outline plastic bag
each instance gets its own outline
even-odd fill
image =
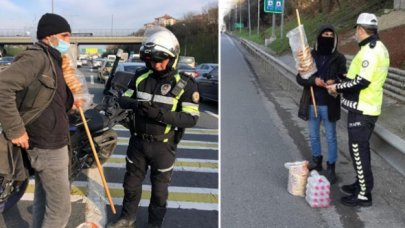
[[[306,188],[306,196],[305,198],[308,203],[311,207],[329,207],[330,205],[330,184],[326,177],[322,175],[318,175],[320,174],[315,170],[314,170],[310,172],[310,176],[308,178]]]
[[[93,96],[95,95],[90,94],[86,83],[85,77],[80,71],[76,69],[76,66],[71,56],[72,55],[66,54],[62,56],[62,68],[64,76],[65,81],[68,86],[72,92],[74,97],[74,101],[81,100],[83,110],[87,110],[93,102]]]
[[[303,25],[299,25],[299,26],[288,32],[286,36],[289,38],[289,42],[296,65],[296,69],[299,71],[302,78],[307,79],[313,74],[317,72],[316,64],[310,52],[311,52],[308,43],[304,29]],[[302,47],[301,35],[300,34],[300,29],[302,29],[304,43],[304,47]]]
[[[308,172],[308,161],[304,160],[305,161],[289,162],[284,164],[285,167],[289,170],[288,185],[287,189],[289,193],[296,196],[300,196],[304,197],[305,192],[305,188],[307,180]]]

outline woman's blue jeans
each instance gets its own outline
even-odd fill
[[[337,159],[337,150],[336,127],[336,122],[329,121],[328,116],[328,106],[317,106],[317,110],[318,114],[317,118],[315,118],[314,110],[312,105],[310,105],[309,110],[309,119],[308,123],[309,131],[309,137],[311,145],[312,153],[313,156],[320,156],[321,154],[320,129],[321,122],[323,122],[324,127],[326,132],[327,145],[328,149],[328,160],[329,164],[335,163]]]

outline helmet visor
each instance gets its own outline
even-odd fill
[[[175,57],[170,55],[166,52],[161,50],[159,50],[163,48],[158,45],[152,43],[148,43],[144,45],[144,49],[141,51],[143,52],[142,54],[143,58],[145,61],[162,62],[162,61],[170,58],[174,58]]]

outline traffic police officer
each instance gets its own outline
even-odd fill
[[[373,176],[371,168],[369,140],[381,111],[383,95],[383,86],[388,73],[389,63],[389,55],[387,50],[383,43],[379,40],[378,33],[378,23],[377,18],[374,14],[366,13],[361,13],[357,19],[356,32],[355,37],[360,46],[360,50],[353,59],[347,74],[347,80],[341,83],[328,86],[328,89],[334,92],[343,93],[342,104],[348,111],[348,124],[349,146],[351,156],[356,174],[356,182],[350,185],[345,185],[340,189],[350,196],[342,197],[341,202],[347,206],[372,206],[372,200],[371,192],[373,188]]]
[[[123,184],[124,190],[123,208],[119,219],[109,224],[108,227],[135,227],[136,215],[142,192],[142,185],[148,166],[152,167],[150,176],[152,188],[149,210],[148,227],[161,227],[166,210],[168,193],[168,188],[174,166],[176,149],[178,143],[185,128],[194,126],[197,122],[199,115],[199,94],[194,79],[183,73],[179,73],[175,68],[180,52],[178,40],[170,31],[164,28],[159,27],[146,32],[144,41],[140,49],[140,57],[146,64],[147,68],[137,72],[132,82],[130,82],[129,88],[119,100],[120,105],[124,108],[134,109],[135,123],[127,151],[126,164],[126,171]]]

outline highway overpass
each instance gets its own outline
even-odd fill
[[[100,37],[102,36],[90,36],[84,37],[76,36],[72,36],[71,39],[71,43],[77,45],[77,46],[85,44],[89,44],[93,45],[100,44],[104,45],[117,44],[138,44],[142,43],[143,37],[137,36],[109,36],[111,37],[106,36]],[[27,36],[16,36],[12,37],[8,36],[0,36],[0,46],[7,45],[21,45],[32,44],[33,42],[31,37]]]

